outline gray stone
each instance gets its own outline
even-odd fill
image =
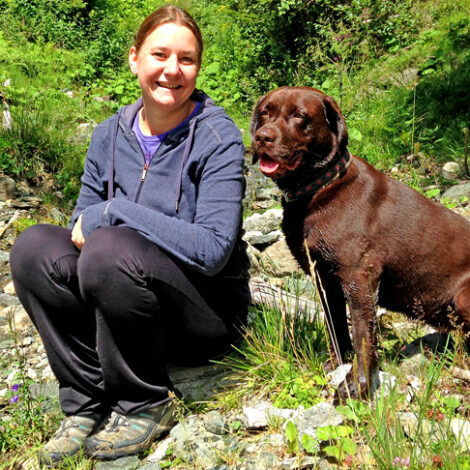
[[[169,375],[175,387],[182,393],[185,400],[194,401],[202,401],[210,399],[214,395],[230,383],[231,371],[227,368],[217,364],[197,367],[182,367],[171,365],[169,367]]]
[[[466,182],[468,183],[463,183],[453,186],[448,189],[443,193],[442,198],[447,199],[455,199],[459,200],[462,197],[469,197],[470,195],[470,183]]]
[[[272,468],[276,468],[279,460],[276,454],[271,452],[263,451],[257,455],[255,459],[246,462],[246,470],[267,470]]]
[[[267,234],[264,234],[260,231],[247,231],[243,236],[243,240],[252,245],[258,246],[261,245],[267,245],[275,242],[280,239],[282,234],[278,229],[277,231],[271,232]]]
[[[329,384],[335,389],[336,389],[343,383],[352,367],[352,364],[343,364],[327,374],[327,379],[329,380]]]
[[[138,467],[138,470],[162,470],[162,467],[157,463],[148,463],[148,464]]]
[[[448,179],[457,180],[462,173],[462,169],[458,162],[450,161],[445,164],[441,169],[441,173],[443,177]]]
[[[204,422],[205,429],[209,432],[219,435],[223,435],[229,432],[230,428],[229,424],[225,421],[222,415],[217,411],[211,411],[205,415],[203,420]]]
[[[288,276],[294,273],[301,273],[302,271],[297,262],[291,253],[285,241],[286,240],[278,240],[263,251],[261,255],[261,262],[265,270],[270,274],[276,276]]]
[[[47,383],[34,383],[29,386],[29,390],[33,398],[52,398],[59,399],[59,387],[58,383],[52,382]]]
[[[147,462],[152,463],[157,463],[159,462],[166,457],[166,456],[168,449],[173,442],[173,438],[169,437],[168,437],[162,441],[158,442],[158,443],[155,450],[153,454],[148,457]]]
[[[19,299],[15,296],[9,294],[1,293],[0,294],[0,308],[2,308],[10,306],[17,306],[21,305]]]
[[[322,402],[306,410],[300,407],[296,416],[294,416],[292,420],[296,426],[300,442],[302,442],[302,438],[305,433],[312,437],[317,438],[316,431],[318,427],[329,426],[340,426],[344,421],[344,417],[338,413],[333,405],[327,402]]]
[[[305,456],[299,461],[299,457],[292,457],[281,461],[276,468],[280,470],[289,470],[314,469],[338,469],[338,466],[330,463],[326,460],[318,457],[310,456]]]
[[[268,420],[266,412],[272,405],[268,402],[264,401],[260,401],[253,406],[243,406],[243,421],[245,425],[246,429],[251,430],[260,429],[264,428],[268,426]]]
[[[0,177],[0,200],[3,201],[9,200],[14,198],[16,194],[16,184],[14,180],[13,179],[9,177],[3,176],[4,177]]]
[[[1,263],[5,264],[9,262],[9,253],[5,251],[0,250],[0,263]]]
[[[96,465],[95,470],[136,470],[140,465],[140,459],[136,456],[129,456],[126,457],[107,462],[101,462]]]
[[[258,231],[265,235],[271,232],[279,230],[283,215],[282,209],[269,209],[263,214],[256,213],[246,218],[243,225],[244,229],[248,232],[253,231]]]

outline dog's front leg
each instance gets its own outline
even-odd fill
[[[370,272],[357,272],[344,283],[343,288],[346,299],[348,303],[351,317],[351,324],[352,334],[355,356],[355,363],[353,368],[347,378],[348,391],[344,386],[339,390],[340,396],[344,399],[349,397],[356,398],[363,397],[367,395],[371,388],[372,376],[378,365],[377,342],[377,324],[375,308],[375,294],[377,287],[377,283],[372,280]]]
[[[346,354],[353,350],[347,321],[346,308],[346,302],[339,279],[330,274],[327,269],[323,269],[319,264],[316,275],[318,273],[317,285],[322,304],[324,308],[329,331],[336,337],[331,339],[332,342],[336,340],[339,348],[339,353],[342,360],[346,360]]]

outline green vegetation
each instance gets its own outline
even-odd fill
[[[228,110],[242,129],[249,145],[248,131],[251,110],[258,97],[279,85],[307,85],[319,88],[335,97],[342,107],[350,129],[350,146],[353,151],[385,170],[402,161],[404,156],[419,153],[421,166],[416,170],[418,178],[406,174],[401,175],[417,188],[438,180],[435,165],[451,159],[462,162],[465,151],[463,131],[469,123],[470,51],[470,0],[411,1],[365,0],[303,2],[299,0],[261,0],[254,2],[244,0],[174,1],[189,10],[199,22],[204,33],[206,46],[198,85]],[[0,0],[0,108],[9,107],[13,127],[0,131],[0,168],[6,173],[20,176],[41,187],[43,172],[53,173],[68,200],[76,198],[83,161],[90,135],[79,130],[80,124],[100,122],[119,107],[134,100],[139,94],[138,84],[127,68],[127,53],[137,26],[153,8],[168,2],[144,0]]]

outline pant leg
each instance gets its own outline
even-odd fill
[[[173,387],[166,371],[166,363],[172,360],[171,353],[176,348],[193,357],[208,357],[227,349],[233,336],[222,319],[212,310],[195,287],[190,274],[163,250],[132,229],[121,227],[105,227],[94,231],[85,242],[78,264],[78,272],[81,294],[88,304],[94,305],[97,319],[97,346],[103,372],[105,392],[112,402],[112,409],[123,414],[140,411],[168,401],[168,391]]]
[[[96,323],[94,311],[85,305],[79,293],[77,273],[77,263],[80,253],[70,240],[70,230],[52,225],[37,225],[29,228],[20,235],[12,249],[10,258],[12,275],[16,291],[21,302],[38,330],[44,344],[51,368],[59,382],[61,407],[67,415],[80,415],[85,416],[96,413],[105,413],[108,409],[103,393],[102,374],[100,363],[96,351]]]

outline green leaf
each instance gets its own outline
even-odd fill
[[[341,425],[339,426],[331,426],[319,427],[316,432],[318,439],[323,440],[328,440],[337,439],[348,436],[353,432],[353,428],[349,426],[345,425]]]
[[[297,429],[295,425],[292,421],[289,421],[286,425],[286,436],[289,442],[291,443],[295,442],[295,441],[297,437]]]
[[[340,449],[336,446],[328,446],[323,449],[326,454],[331,457],[333,457],[338,460],[339,460],[340,456]]]
[[[307,434],[304,434],[302,438],[302,444],[305,450],[310,453],[315,453],[319,448],[319,444],[318,440],[311,436]]]

